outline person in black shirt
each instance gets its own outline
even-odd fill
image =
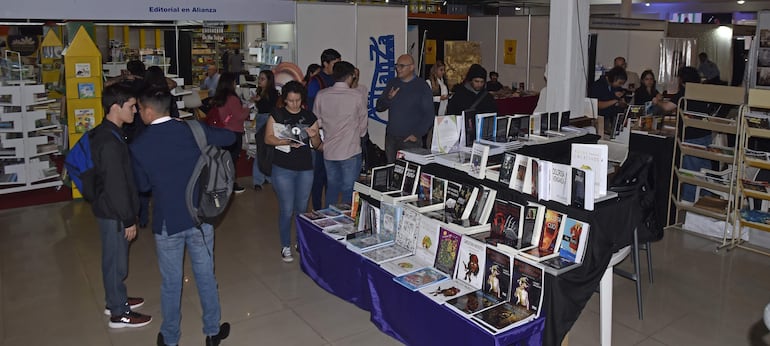
[[[255,96],[251,100],[256,103],[257,113],[255,117],[255,131],[259,131],[266,123],[270,112],[276,107],[279,96],[275,86],[275,78],[273,72],[269,70],[263,70],[259,72],[258,81],[258,85]],[[270,182],[270,178],[265,176],[260,170],[256,155],[255,154],[252,170],[252,180],[255,191],[262,191],[262,185],[266,182]]]
[[[624,99],[624,92],[622,88],[626,81],[627,77],[625,70],[621,67],[614,67],[603,76],[594,82],[589,92],[589,97],[597,99],[598,115],[604,116],[604,133],[611,133],[618,113],[624,113],[627,105]]]
[[[478,113],[493,113],[497,112],[497,105],[494,99],[485,89],[486,70],[480,64],[472,64],[468,71],[463,85],[458,87],[454,96],[450,99],[447,110],[447,114],[460,115],[464,111],[473,109]],[[478,98],[482,98],[479,102]]]
[[[503,85],[498,81],[499,75],[496,71],[492,71],[490,72],[489,73],[489,79],[491,79],[487,82],[486,87],[487,91],[491,92],[495,92],[499,91],[503,89]]]

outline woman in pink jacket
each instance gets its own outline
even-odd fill
[[[242,142],[244,130],[244,122],[249,114],[248,106],[244,106],[235,91],[236,83],[236,75],[231,73],[226,73],[221,76],[215,93],[211,100],[212,108],[209,116],[213,118],[208,121],[213,126],[227,129],[235,133],[236,137],[236,141],[230,146],[223,148],[231,152],[233,163],[237,165],[238,160],[242,147]],[[234,193],[240,193],[246,190],[235,182]]]

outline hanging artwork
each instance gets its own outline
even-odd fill
[[[508,40],[508,39],[504,41],[504,64],[516,65],[517,44],[517,40]]]

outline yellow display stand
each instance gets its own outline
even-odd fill
[[[63,46],[61,41],[53,29],[49,29],[41,44],[41,81],[45,84],[49,98],[58,98],[62,97],[61,93],[58,90],[61,72],[62,56],[61,54]]]
[[[64,54],[66,85],[66,101],[69,142],[70,149],[74,146],[84,133],[99,124],[104,116],[101,100],[101,92],[103,87],[101,54],[84,27],[80,27]],[[82,197],[78,190],[73,186],[73,199]]]

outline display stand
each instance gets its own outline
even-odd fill
[[[144,64],[146,68],[153,66],[157,66],[161,68],[163,72],[166,77],[173,78],[177,76],[168,74],[168,69],[171,65],[169,60],[167,60],[165,53],[165,49],[141,49],[140,52],[140,59]]]
[[[62,97],[59,84],[61,77],[62,55],[63,44],[53,29],[50,29],[41,43],[41,82],[45,85],[49,98],[58,98]]]
[[[209,65],[215,65],[220,71],[223,67],[221,58],[225,50],[241,49],[241,32],[227,32],[223,31],[217,32],[208,32],[197,32],[192,35],[192,61],[193,85],[199,85],[205,78],[205,74],[206,70]]]
[[[744,245],[743,235],[749,228],[761,231],[770,232],[770,224],[747,220],[741,213],[741,209],[756,209],[749,205],[760,201],[765,206],[770,200],[770,191],[759,191],[747,188],[741,179],[754,180],[754,177],[749,174],[752,168],[757,169],[770,170],[770,161],[746,155],[751,139],[759,139],[770,140],[770,129],[753,127],[749,126],[747,118],[743,115],[741,126],[743,135],[736,155],[738,162],[737,167],[738,185],[735,207],[733,211],[733,217],[735,221],[735,230],[729,240],[729,248],[739,247],[769,256],[770,252],[765,251]],[[751,111],[760,111],[765,112],[770,111],[770,90],[750,89],[749,91],[747,107],[744,107],[744,115]]]
[[[50,121],[46,113],[45,105],[56,101],[48,98],[44,85],[38,84],[30,84],[26,81],[14,81],[16,85],[0,86],[0,104],[3,108],[0,118],[0,194],[10,193],[57,186],[62,184],[55,164],[51,162],[50,155],[60,152],[56,143],[49,143],[49,138],[42,131],[59,127]]]
[[[66,91],[69,144],[70,148],[75,145],[82,135],[102,121],[104,113],[101,103],[101,98],[103,86],[102,72],[101,53],[89,36],[84,27],[80,27],[64,54],[65,62]],[[73,198],[81,197],[80,192],[73,186]]]
[[[741,119],[733,119],[721,118],[691,111],[687,104],[694,101],[699,102],[732,106],[738,106],[742,104],[744,99],[744,88],[713,85],[687,83],[685,95],[679,102],[678,108],[676,136],[674,143],[674,164],[671,169],[671,176],[669,202],[669,209],[675,208],[675,212],[667,221],[668,228],[683,229],[685,213],[693,213],[711,218],[724,223],[720,247],[727,245],[733,228],[734,219],[730,216],[734,206],[735,181],[736,177],[734,168],[737,162],[736,147],[725,148],[721,151],[710,144],[700,147],[687,144],[685,138],[687,132],[697,129],[712,131],[712,133],[735,137],[735,143],[739,143],[741,134],[738,130]],[[725,164],[732,170],[725,174],[723,182],[717,181],[711,177],[707,177],[685,170],[681,167],[685,156],[690,156],[719,162],[721,166]],[[695,203],[681,199],[683,184],[690,184],[722,197],[727,201],[727,206],[723,209],[707,208],[697,203],[701,198],[696,195]],[[689,230],[699,233],[695,230]]]

